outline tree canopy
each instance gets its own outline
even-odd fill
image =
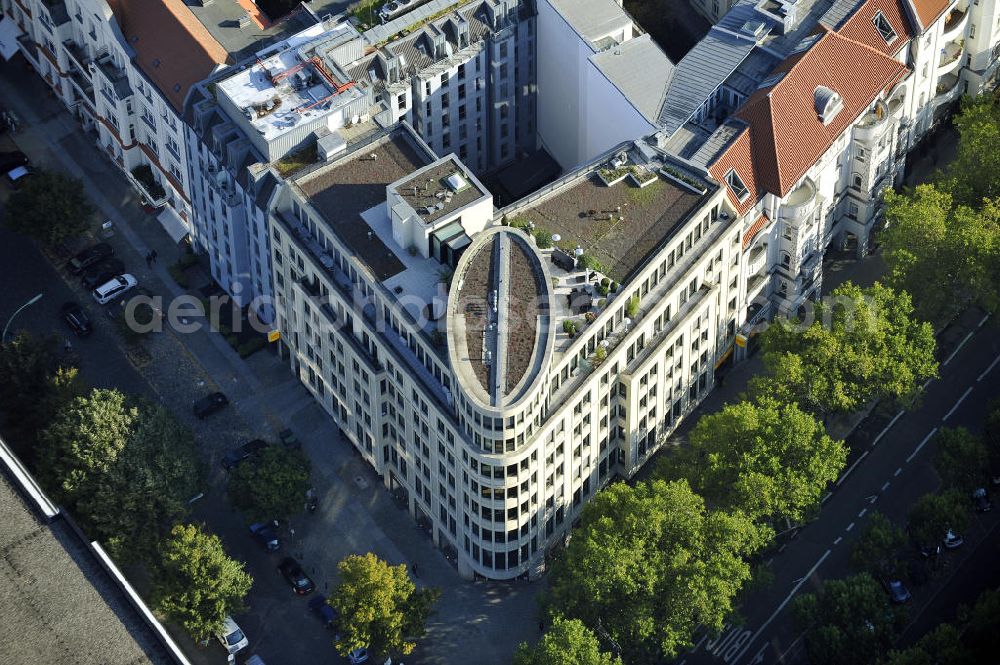
[[[578,619],[588,626],[600,625],[622,649],[622,658],[629,663],[649,662],[661,655],[672,656],[691,643],[691,637],[698,624],[718,631],[733,607],[733,598],[751,576],[750,568],[745,558],[761,546],[764,539],[752,520],[743,514],[707,510],[703,500],[683,481],[667,482],[658,480],[633,486],[617,482],[600,493],[587,506],[566,550],[553,566],[547,603],[552,613]]]
[[[959,134],[956,157],[949,166],[942,180],[943,189],[953,192],[957,203],[977,207],[984,199],[1000,197],[1000,153],[996,150],[1000,142],[1000,110],[994,101],[993,96],[985,94],[975,98],[964,98],[960,112],[953,118],[953,123]]]
[[[690,446],[681,453],[681,463],[676,465],[672,459],[660,467],[662,471],[672,477],[686,477],[696,491],[718,507],[741,511],[754,519],[786,518],[793,521],[802,521],[806,512],[817,504],[826,486],[837,478],[846,461],[847,451],[842,442],[831,439],[820,422],[794,404],[782,404],[771,398],[763,398],[755,402],[742,402],[726,405],[721,411],[702,416],[688,437]]]
[[[513,660],[513,665],[621,665],[621,660],[611,654],[601,651],[600,644],[596,636],[580,620],[555,617],[551,626],[537,644],[530,646],[526,643],[519,644]]]
[[[749,392],[755,396],[772,396],[779,400],[797,403],[805,410],[822,415],[856,410],[874,398],[891,398],[908,405],[915,399],[923,382],[937,375],[936,344],[931,325],[914,319],[912,303],[908,293],[896,291],[879,283],[865,290],[848,282],[833,291],[830,298],[816,304],[816,319],[809,325],[778,320],[763,333],[762,341],[766,373],[751,380]]]
[[[415,641],[424,635],[426,621],[440,595],[440,590],[430,588],[416,589],[403,564],[391,566],[370,552],[362,556],[350,555],[338,564],[340,580],[329,601],[338,613],[339,638],[335,644],[338,653],[345,656],[354,649],[365,648],[377,656],[408,654],[415,648]]]
[[[976,206],[956,205],[951,192],[925,183],[906,195],[887,191],[885,197],[888,228],[880,235],[889,269],[889,283],[912,294],[920,316],[930,321],[943,321],[970,302],[994,313],[1000,304],[1000,199],[981,201]]]
[[[935,437],[936,453],[934,465],[946,487],[952,488],[967,494],[984,485],[989,463],[989,453],[982,439],[965,428],[941,428]]]
[[[803,594],[794,600],[793,611],[797,627],[805,632],[805,641],[810,663],[814,665],[853,665],[857,663],[876,663],[885,655],[905,623],[903,611],[890,606],[886,593],[870,575],[863,573],[845,579],[825,581],[816,593]]]
[[[959,534],[968,524],[968,498],[962,493],[952,490],[937,494],[926,494],[913,504],[908,515],[908,530],[911,537],[919,546],[932,546],[940,542],[950,528]]]
[[[78,179],[55,172],[37,170],[33,175],[23,180],[23,184],[11,196],[7,205],[6,218],[8,227],[14,231],[34,238],[47,245],[56,245],[78,237],[86,231],[94,210],[85,193],[82,182]]]
[[[227,556],[218,537],[202,530],[199,526],[177,524],[161,547],[161,564],[155,572],[153,594],[153,603],[156,608],[184,627],[195,640],[203,640],[218,632],[225,617],[241,610],[253,580],[244,570],[244,564]]]
[[[286,517],[302,510],[305,504],[305,494],[309,488],[310,462],[300,450],[294,450],[271,444],[235,468],[230,475],[228,490],[230,498],[236,508],[243,511],[254,521],[268,520]]]
[[[874,575],[889,574],[895,569],[897,551],[905,545],[905,535],[902,529],[896,526],[881,512],[875,511],[870,514],[867,524],[851,550],[851,561],[852,567],[859,571],[867,571]]]
[[[983,432],[983,436],[986,447],[989,460],[990,471],[995,476],[1000,476],[1000,398],[995,398],[989,403],[988,412],[984,423]]]

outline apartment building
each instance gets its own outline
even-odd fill
[[[158,218],[177,241],[190,232],[189,170],[181,115],[188,90],[227,61],[227,54],[181,0],[135,0],[106,2],[102,0],[12,0],[4,3],[5,12],[15,20],[23,34],[16,39],[21,53],[67,107],[72,110],[85,129],[94,133],[98,144],[123,171],[150,206],[163,209]]]

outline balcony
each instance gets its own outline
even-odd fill
[[[953,100],[957,95],[960,88],[959,84],[960,80],[959,76],[952,72],[944,75],[938,81],[936,88],[936,96],[933,101],[936,104],[941,104]]]
[[[748,301],[752,300],[761,293],[770,281],[770,274],[765,273],[752,276],[747,283],[747,289],[746,298]]]
[[[960,65],[964,51],[964,40],[961,39],[948,43],[942,50],[937,69],[938,75],[941,76],[953,71]]]
[[[768,247],[767,243],[762,243],[751,249],[747,264],[748,275],[756,275],[762,271],[766,264],[768,251]]]
[[[779,213],[779,219],[796,224],[806,218],[813,210],[815,206],[817,189],[811,179],[807,178],[797,188],[790,193],[781,206]]]
[[[118,101],[122,101],[131,96],[132,92],[126,73],[121,69],[116,66],[110,56],[105,55],[90,63],[89,67],[90,71],[97,71],[110,83],[115,95],[118,99],[113,99],[108,93],[106,88],[102,84],[101,89],[105,96],[112,105],[116,106]]]
[[[961,9],[956,7],[946,16],[943,30],[942,39],[947,42],[963,35],[966,26],[968,22],[969,14],[967,8]]]
[[[80,73],[89,79],[90,75],[88,65],[90,61],[85,52],[81,47],[71,40],[67,40],[63,45],[68,57],[70,64],[78,69]]]

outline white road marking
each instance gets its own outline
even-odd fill
[[[732,661],[732,665],[736,665],[742,657],[746,651],[760,635],[762,631],[766,629],[774,619],[784,608],[791,600],[805,581],[812,576],[817,569],[830,554],[831,550],[827,549],[824,553],[802,579],[794,586],[792,590],[767,620],[761,626],[754,634]]]
[[[901,410],[886,426],[878,435],[871,444],[873,447],[878,444],[881,439],[893,426],[898,420],[905,412],[905,410]]]
[[[858,518],[862,518],[867,511],[867,508],[863,509],[858,513]]]
[[[822,497],[821,502],[821,504],[826,502],[831,496],[832,498],[832,492],[828,492]]]
[[[869,453],[871,451],[866,450],[862,454],[842,475],[836,482],[835,485],[839,487],[844,481],[848,476],[857,466]]]
[[[932,379],[927,379],[921,387],[922,390],[926,390],[927,386],[932,382]]]
[[[842,540],[842,538],[843,537],[839,536],[833,541],[834,546],[835,545],[839,544]]]
[[[990,314],[986,314],[977,325],[977,328],[981,328],[991,316]]]
[[[897,468],[893,475],[895,476],[893,477],[897,477],[901,474],[902,470],[902,467],[898,467],[900,468]]]
[[[851,522],[846,528],[845,531],[850,532],[853,528],[855,526],[855,522]]]
[[[890,481],[886,481],[881,487],[880,491],[884,492],[890,485]]]
[[[974,331],[970,331],[962,340],[955,349],[949,356],[942,364],[942,366],[947,366],[949,363],[961,349],[969,340],[972,336]]]
[[[972,391],[972,387],[970,385],[963,394],[957,401],[951,409],[947,413],[942,420],[946,420],[953,414],[968,395]]]
[[[1000,356],[998,356],[977,378],[977,382],[980,382],[1000,361]]]
[[[927,442],[932,437],[936,434],[938,428],[934,427],[925,437],[910,455],[905,459],[908,464],[918,453]]]
[[[871,497],[869,501],[870,504],[874,504],[877,499],[878,499],[878,495],[875,495]]]

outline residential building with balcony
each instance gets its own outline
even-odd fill
[[[189,171],[181,114],[188,89],[226,62],[227,54],[180,0],[13,0],[4,6],[25,33],[17,40],[22,54],[87,130],[95,133],[97,142],[128,177],[149,205],[163,209],[160,220],[177,241],[190,231]]]

